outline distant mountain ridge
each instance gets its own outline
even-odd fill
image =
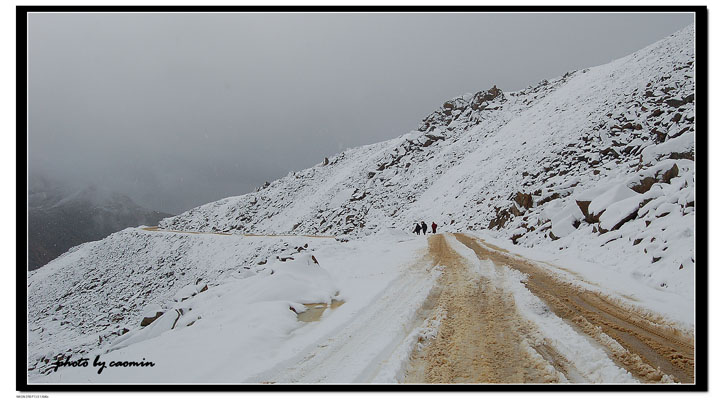
[[[155,225],[162,219],[171,215],[140,207],[127,196],[95,186],[90,186],[75,192],[68,192],[48,181],[39,177],[32,177],[28,203],[29,242],[28,261],[28,270],[35,270],[65,252],[72,247],[86,242],[98,240],[124,228],[142,225]]]

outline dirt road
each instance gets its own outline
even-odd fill
[[[451,249],[442,235],[435,235],[429,238],[430,254],[436,258],[436,264],[444,267],[444,271],[439,280],[440,294],[436,302],[447,315],[440,325],[437,336],[423,350],[412,356],[405,381],[413,383],[531,383],[555,382],[559,379],[544,360],[531,354],[524,346],[525,335],[530,332],[529,326],[517,313],[513,297],[497,287],[488,279],[482,278],[471,273],[458,255]]]
[[[449,246],[443,235],[429,237],[430,252],[445,269],[440,281],[441,292],[436,304],[448,314],[440,325],[438,336],[413,355],[407,371],[406,382],[445,383],[501,383],[558,382],[560,373],[569,382],[588,382],[577,371],[574,365],[548,344],[532,340],[531,336],[535,331],[534,325],[521,318],[513,296],[489,279],[476,274],[463,264],[461,257]],[[693,337],[674,328],[656,315],[624,306],[605,295],[585,289],[561,278],[539,264],[464,234],[454,234],[455,238],[474,252],[480,261],[491,262],[496,269],[506,267],[527,274],[526,288],[546,304],[552,312],[578,332],[585,335],[604,349],[609,359],[642,382],[694,382],[694,356]]]
[[[689,383],[694,382],[694,348],[692,335],[685,334],[672,327],[662,318],[648,312],[640,312],[621,305],[605,295],[583,289],[561,279],[533,262],[491,246],[479,240],[463,234],[455,234],[456,238],[474,251],[480,259],[489,259],[498,265],[504,265],[528,275],[527,288],[535,295],[546,303],[555,314],[564,319],[575,328],[593,338],[608,350],[608,355],[620,366],[626,369],[642,382],[659,382],[664,380],[664,374],[672,377],[676,382]]]
[[[334,236],[320,235],[296,234],[262,234],[246,233],[240,234],[220,232],[208,232],[188,231],[184,231],[160,228],[158,226],[142,227],[141,229],[146,231],[159,232],[164,232],[188,234],[201,235],[217,235],[232,236],[232,235],[248,237],[296,237],[319,238],[335,238]]]

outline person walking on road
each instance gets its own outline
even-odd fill
[[[419,235],[422,228],[417,222],[413,231],[413,232],[418,235]]]
[[[421,223],[421,228],[424,235],[426,235],[427,228],[427,224],[423,221]]]
[[[435,234],[436,234],[437,224],[434,222],[433,221],[431,225],[432,233]]]

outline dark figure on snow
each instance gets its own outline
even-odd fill
[[[426,224],[423,220],[421,223],[421,227],[423,234],[425,234],[426,236],[427,226]]]
[[[437,224],[434,222],[433,221],[431,225],[432,233],[435,234],[436,234]]]
[[[419,235],[421,230],[422,230],[422,227],[417,223],[415,227],[413,232],[418,235]]]

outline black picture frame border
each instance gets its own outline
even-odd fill
[[[699,392],[708,391],[708,303],[708,168],[708,11],[706,6],[291,6],[165,6],[147,5],[117,6],[113,5],[85,6],[23,6],[16,6],[16,154],[17,158],[16,183],[17,220],[16,237],[16,390],[20,392],[195,392],[262,391],[285,392],[326,391],[370,392],[451,391],[467,392],[472,391],[560,392],[564,391],[587,392]],[[648,12],[689,12],[695,14],[696,158],[697,183],[703,186],[696,186],[695,253],[697,259],[695,279],[696,307],[696,380],[694,384],[484,384],[445,385],[419,384],[134,384],[27,384],[27,283],[22,279],[27,279],[27,108],[27,18],[29,13],[49,13],[94,12],[182,12],[211,13],[234,12],[320,12],[341,13],[354,12],[377,13],[398,12],[435,13],[486,12],[596,13],[619,12],[639,13]],[[21,256],[25,256],[25,263],[20,261]]]

